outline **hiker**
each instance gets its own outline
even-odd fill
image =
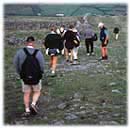
[[[118,40],[119,34],[119,28],[117,27],[115,27],[113,31],[113,32],[115,35],[115,39]]]
[[[73,54],[73,58],[74,60],[73,64],[78,64],[78,51],[80,43],[80,40],[77,29],[74,28],[73,31],[75,35],[74,42]]]
[[[101,60],[107,60],[108,58],[108,52],[107,47],[109,39],[108,30],[105,26],[104,23],[101,22],[98,24],[98,28],[100,28],[100,34],[101,48],[101,53],[102,57]]]
[[[95,33],[94,32],[92,29],[92,26],[88,24],[86,29],[85,36],[85,41],[86,51],[88,56],[93,55],[94,55],[94,47],[93,40],[94,42],[93,38]],[[91,48],[91,50],[88,49]]]
[[[61,53],[63,55],[65,55],[65,50],[64,37],[66,30],[64,25],[60,27],[60,34],[62,38],[62,40],[64,47]]]
[[[18,50],[14,58],[14,64],[17,72],[20,76],[22,85],[22,90],[24,94],[23,99],[24,99],[25,111],[23,115],[24,116],[30,116],[30,114],[36,114],[38,113],[37,102],[40,96],[41,91],[40,93],[42,87],[41,82],[42,75],[44,71],[44,58],[40,50],[36,49],[35,46],[35,41],[34,37],[30,36],[29,36],[26,41],[26,47],[22,48],[23,49]],[[30,100],[30,99],[32,99],[32,103]],[[31,102],[31,106],[30,103],[30,101]],[[32,98],[31,96],[32,93]]]
[[[56,33],[56,27],[54,26],[51,27],[51,31],[45,38],[45,44],[46,50],[46,54],[50,56],[50,68],[52,76],[55,76],[57,63],[58,59],[58,55],[59,55],[61,50],[63,49],[63,45],[61,36],[60,35]]]
[[[64,36],[65,44],[65,56],[67,64],[68,62],[73,63],[73,55],[74,41],[75,35],[73,31],[74,26],[72,25],[70,25],[68,30],[66,32]]]

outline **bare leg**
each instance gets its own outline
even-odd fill
[[[69,54],[67,49],[65,47],[65,56],[66,60],[69,60]]]
[[[32,103],[34,106],[37,102],[40,96],[41,92],[39,91],[35,91],[33,94],[32,101]]]
[[[30,97],[31,92],[24,92],[24,99],[25,111],[29,111],[29,107]]]
[[[54,71],[55,73],[56,69],[58,58],[57,56],[53,56],[52,65],[52,71]]]
[[[73,62],[73,50],[71,50],[70,53],[70,61]]]

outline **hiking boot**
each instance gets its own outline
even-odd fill
[[[77,59],[76,58],[73,62],[73,65],[78,65],[79,63]]]
[[[38,109],[36,105],[31,104],[30,111],[31,109],[31,114],[34,115],[38,114]]]
[[[87,56],[90,56],[90,53],[87,53]]]
[[[94,56],[96,54],[93,52],[90,54]]]
[[[22,117],[28,117],[32,114],[29,112],[24,112],[22,115]]]
[[[73,61],[70,61],[70,64],[73,64]]]
[[[56,76],[56,72],[55,71],[51,71],[50,75],[51,77],[55,77]]]
[[[66,60],[67,64],[69,61],[70,60]]]

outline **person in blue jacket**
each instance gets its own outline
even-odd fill
[[[107,47],[109,40],[109,35],[108,30],[105,26],[104,23],[100,22],[98,25],[98,26],[100,29],[100,36],[101,46],[101,50],[102,60],[107,60],[108,58],[108,52]]]

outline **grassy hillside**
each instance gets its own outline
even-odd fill
[[[61,4],[57,5],[49,4],[51,5],[46,4],[40,5],[36,4],[32,5],[30,4],[26,5],[12,4],[13,5],[6,4],[4,10],[5,10],[5,14],[6,16],[8,15],[31,16],[35,16],[39,15],[46,16],[56,16],[57,13],[62,13],[66,16],[84,16],[84,15],[89,13],[91,15],[126,15],[127,13],[127,5],[123,4],[88,4],[84,5],[80,4]]]

